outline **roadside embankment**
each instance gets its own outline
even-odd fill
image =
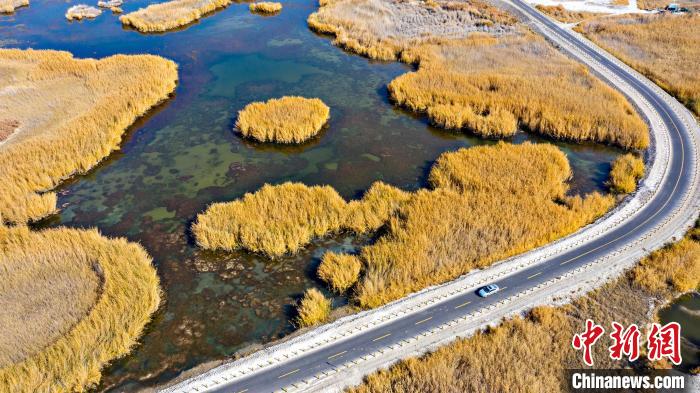
[[[524,317],[517,317],[466,339],[460,339],[422,357],[403,360],[390,368],[367,376],[363,384],[348,391],[355,393],[398,391],[466,391],[553,392],[566,391],[565,370],[582,368],[581,354],[571,348],[572,337],[584,327],[586,319],[590,319],[610,330],[612,320],[626,326],[634,322],[643,328],[650,320],[650,305],[660,305],[683,292],[697,289],[700,284],[700,234],[696,228],[686,238],[655,253],[641,261],[639,265],[620,278],[564,306],[535,308]],[[593,357],[597,368],[623,368],[622,362],[610,360],[604,339],[594,349]],[[668,363],[654,363],[651,367],[668,368]]]

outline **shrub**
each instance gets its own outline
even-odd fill
[[[8,228],[0,225],[0,268],[3,272],[3,278],[0,282],[0,303],[8,306],[0,314],[4,334],[0,340],[0,386],[11,392],[38,391],[47,392],[80,391],[99,382],[100,368],[110,361],[128,353],[159,305],[160,298],[159,281],[150,259],[141,246],[122,239],[107,239],[94,230],[54,229],[35,233],[23,226]]]
[[[614,192],[624,194],[632,192],[636,189],[637,183],[644,175],[644,163],[642,159],[631,154],[626,154],[617,158],[612,164],[609,183],[611,188]]]
[[[252,3],[248,6],[251,12],[267,13],[271,14],[272,13],[276,13],[282,10],[282,4],[278,2],[255,2],[257,3]]]
[[[23,222],[40,219],[56,210],[56,194],[46,191],[53,189],[62,181],[76,173],[85,172],[102,160],[117,147],[126,128],[153,106],[167,97],[175,89],[177,80],[177,65],[161,57],[146,55],[130,56],[118,55],[102,59],[74,59],[69,52],[0,49],[0,67],[13,77],[0,80],[0,88],[14,93],[0,95],[0,107],[5,108],[5,113],[12,114],[12,121],[19,126],[5,142],[0,145],[0,160],[2,167],[0,174],[0,214],[7,222]]]
[[[162,32],[178,28],[187,25],[220,8],[226,7],[230,4],[232,0],[174,0],[161,3],[153,4],[120,17],[121,23],[126,26],[131,26],[143,33],[157,32]]]
[[[346,254],[339,254],[332,252],[326,252],[317,271],[318,276],[330,286],[332,290],[338,293],[343,293],[355,284],[359,277],[362,266],[361,262],[357,256]]]
[[[327,298],[316,288],[306,289],[303,297],[300,301],[298,307],[298,315],[296,321],[297,326],[302,327],[306,327],[316,325],[327,321],[330,315],[331,309],[331,300]]]
[[[300,143],[306,141],[316,135],[329,118],[330,110],[319,98],[310,99],[301,97],[283,97],[279,99],[271,99],[266,102],[256,102],[249,104],[239,112],[236,126],[244,136],[263,142],[290,143]]]

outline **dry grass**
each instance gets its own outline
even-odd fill
[[[436,37],[451,38],[463,38],[476,31],[508,31],[515,21],[512,16],[482,1],[472,0],[462,2],[450,1],[441,1],[425,2],[416,0],[400,1],[374,0],[322,0],[318,11],[308,17],[308,25],[317,32],[334,35],[336,44],[358,54],[381,60],[395,60],[403,50]]]
[[[403,203],[407,201],[411,198],[412,194],[381,182],[375,182],[366,192],[361,200],[350,201],[347,207],[343,227],[356,233],[360,234],[375,231],[385,224],[388,219],[399,207]]]
[[[595,193],[582,198],[566,196],[567,182],[571,174],[569,165],[563,153],[551,145],[512,145],[501,143],[494,146],[465,149],[441,155],[431,172],[430,180],[436,190],[420,190],[389,219],[387,233],[370,246],[363,248],[360,255],[364,265],[364,274],[355,288],[354,298],[360,306],[367,308],[375,307],[431,285],[447,281],[477,268],[484,268],[497,261],[547,243],[573,232],[601,215],[613,205],[613,198]]]
[[[313,239],[327,234],[341,227],[346,203],[333,188],[326,186],[309,187],[296,183],[285,183],[277,186],[265,185],[255,193],[246,195],[240,200],[224,203],[216,203],[210,206],[205,213],[199,215],[193,229],[198,245],[205,248],[230,250],[244,248],[250,251],[264,253],[271,256],[277,256],[296,252]]]
[[[564,23],[577,23],[583,20],[603,15],[605,14],[583,11],[574,11],[568,10],[561,5],[552,6],[542,5],[536,5],[536,8],[540,11],[557,20]]]
[[[167,97],[175,88],[177,80],[177,65],[160,57],[147,55],[131,56],[118,55],[99,60],[89,59],[74,59],[69,52],[0,49],[0,89],[14,93],[0,95],[0,106],[9,120],[19,124],[19,128],[0,144],[0,160],[4,169],[0,172],[0,218],[10,222],[24,222],[41,218],[56,211],[56,195],[48,191],[73,174],[88,171],[118,146],[124,130],[151,107]]]
[[[162,32],[178,28],[189,24],[200,19],[206,14],[227,6],[233,1],[231,0],[173,0],[162,3],[153,4],[120,17],[121,23],[126,26],[130,26],[143,33]]]
[[[29,6],[29,0],[0,0],[0,13],[13,13],[15,9],[25,6]]]
[[[495,328],[487,330],[467,339],[461,339],[423,357],[407,359],[388,369],[366,376],[364,384],[348,391],[355,393],[421,392],[566,392],[565,369],[583,368],[581,354],[571,349],[571,340],[574,334],[581,331],[587,317],[608,328],[613,320],[626,325],[633,323],[643,326],[648,320],[648,302],[657,298],[669,299],[679,291],[697,288],[700,283],[700,245],[697,241],[683,240],[682,242],[654,254],[628,275],[593,292],[569,305],[557,308],[547,307],[536,308],[525,318],[514,318]],[[595,368],[618,368],[623,366],[608,359],[607,344],[599,343],[594,349]],[[648,269],[654,270],[652,281],[659,284],[640,290],[634,275]],[[670,283],[684,270],[689,271],[686,282],[680,288]],[[674,267],[668,270],[668,263]]]
[[[594,141],[610,143],[632,149],[641,149],[648,146],[649,138],[646,125],[623,96],[591,75],[585,67],[572,61],[557,51],[543,39],[533,34],[509,36],[498,39],[475,35],[465,40],[423,45],[403,53],[404,60],[421,64],[418,71],[399,76],[388,85],[391,97],[399,104],[415,111],[426,113],[433,123],[445,128],[456,129],[467,129],[479,135],[490,137],[503,137],[513,135],[520,124],[532,131],[553,137],[578,141]]]
[[[609,184],[613,192],[625,194],[633,192],[637,188],[637,183],[644,175],[644,163],[642,159],[632,154],[626,154],[619,157],[613,162],[610,174]]]
[[[695,229],[691,237],[653,253],[650,257],[642,261],[639,266],[632,273],[634,283],[649,291],[657,293],[674,292],[684,292],[697,290],[700,283],[700,229]]]
[[[236,126],[244,136],[262,142],[289,143],[301,143],[308,140],[316,135],[328,121],[330,114],[330,108],[317,98],[310,99],[302,97],[287,96],[277,99],[271,99],[266,102],[256,102],[249,104],[238,113]]]
[[[639,9],[651,10],[662,9],[672,3],[678,4],[682,7],[686,7],[692,9],[698,10],[700,7],[700,0],[677,1],[673,0],[638,0],[637,5]]]
[[[579,30],[592,40],[652,80],[677,98],[700,116],[700,43],[700,14],[667,15],[628,15],[612,18],[604,18],[587,21],[578,26]]]
[[[549,136],[579,141],[589,140],[615,144],[630,149],[645,149],[649,143],[647,127],[623,96],[591,75],[586,68],[561,54],[543,39],[516,24],[516,20],[504,11],[479,1],[469,1],[465,3],[373,0],[330,0],[321,2],[320,10],[308,18],[309,26],[316,31],[335,35],[335,43],[353,52],[373,58],[387,60],[399,59],[420,65],[419,71],[400,76],[390,83],[389,88],[392,97],[397,103],[415,111],[426,113],[436,126],[453,129],[467,129],[479,135],[490,137],[506,137],[514,134],[519,126]]]
[[[56,229],[33,233],[23,226],[11,228],[0,226],[0,268],[4,279],[0,281],[0,322],[4,328],[0,342],[0,385],[11,392],[52,392],[80,390],[99,381],[101,367],[111,360],[127,354],[159,305],[160,295],[158,279],[150,259],[141,246],[119,239],[108,239],[93,230]]]
[[[249,4],[249,9],[251,12],[264,13],[270,14],[280,12],[282,9],[282,4],[278,2],[257,2]]]
[[[533,248],[570,233],[601,215],[612,206],[614,198],[594,193],[583,198],[566,196],[571,170],[564,154],[551,144],[500,145],[471,148],[441,155],[431,173],[430,181],[434,189],[407,193],[381,183],[374,184],[360,201],[345,202],[332,188],[289,183],[276,186],[266,185],[256,192],[232,202],[214,204],[199,216],[193,230],[199,245],[205,248],[230,250],[241,248],[274,256],[295,252],[315,238],[345,230],[366,234],[386,225],[386,230],[373,245],[365,247],[359,255],[364,274],[354,288],[356,302],[363,307],[375,307],[427,286],[449,280],[476,268],[482,268],[504,258]],[[332,254],[324,259],[318,275],[337,291],[346,290],[357,281],[356,258]]]
[[[297,309],[298,313],[296,321],[296,325],[301,328],[316,325],[327,321],[331,312],[331,300],[327,298],[316,288],[306,289],[303,297],[300,301]]]
[[[348,203],[330,186],[315,186],[311,187],[297,183],[285,183],[277,186],[266,185],[256,192],[247,194],[241,199],[231,202],[213,204],[203,213],[199,215],[192,229],[200,248],[231,250],[240,248],[274,257],[297,252],[312,240],[344,229],[362,233],[377,229],[388,217],[399,204],[405,193],[381,183],[375,183],[361,200]]]
[[[362,267],[362,263],[359,258],[353,255],[344,254],[340,254],[332,252],[327,252],[324,255],[321,263],[318,268],[317,275],[323,280],[328,283],[332,290],[338,293],[343,293],[355,284],[359,278]]]

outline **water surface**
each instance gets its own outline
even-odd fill
[[[106,235],[124,237],[142,244],[152,255],[162,283],[165,301],[132,354],[107,367],[99,390],[130,391],[160,383],[199,363],[224,358],[253,343],[267,342],[291,332],[292,304],[307,287],[323,286],[312,277],[320,256],[328,249],[349,250],[366,241],[343,235],[317,241],[298,255],[274,261],[244,252],[226,253],[207,252],[196,249],[187,231],[193,219],[212,202],[232,200],[265,184],[292,181],[333,186],[346,198],[358,198],[374,181],[381,180],[410,191],[424,186],[429,167],[442,152],[495,142],[431,128],[423,118],[395,108],[387,99],[386,83],[411,69],[403,64],[376,62],[345,53],[332,45],[331,40],[308,31],[305,19],[316,8],[313,0],[287,0],[280,15],[265,17],[249,13],[247,4],[235,4],[175,33],[148,35],[122,28],[117,18],[108,11],[94,21],[67,22],[63,15],[72,2],[35,0],[12,16],[0,16],[0,46],[67,50],[79,57],[102,57],[117,53],[152,53],[167,57],[179,63],[180,83],[175,95],[129,129],[121,148],[88,174],[74,178],[59,189],[61,212],[45,221],[44,226],[97,227]],[[331,122],[319,138],[299,147],[278,147],[246,142],[232,131],[236,112],[249,102],[285,95],[319,97],[331,107]],[[611,161],[620,153],[618,149],[590,144],[555,143],[567,153],[574,169],[573,192],[603,191]],[[127,13],[151,2],[143,0],[127,0],[123,7]],[[520,132],[511,141],[552,142]]]
[[[659,316],[661,323],[678,322],[681,326],[681,348],[682,362],[679,368],[685,371],[691,370],[700,366],[700,293],[695,292],[684,295],[674,300],[669,306],[664,308],[659,312]]]

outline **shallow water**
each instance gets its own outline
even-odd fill
[[[681,326],[681,349],[682,361],[680,368],[687,371],[700,366],[700,293],[695,292],[684,295],[676,299],[671,304],[659,311],[659,320],[664,324],[671,322],[678,322]]]
[[[392,107],[387,98],[386,83],[411,68],[401,64],[375,62],[345,53],[328,40],[309,31],[304,20],[316,8],[313,0],[287,0],[280,15],[269,17],[250,14],[246,4],[235,4],[177,32],[147,36],[121,27],[116,16],[108,12],[94,20],[68,23],[62,15],[72,2],[33,0],[30,7],[21,9],[13,16],[0,16],[0,46],[69,50],[79,57],[100,57],[118,53],[154,53],[179,62],[180,82],[176,96],[152,111],[130,129],[121,148],[93,170],[68,182],[59,189],[62,211],[44,222],[42,226],[98,227],[105,235],[126,237],[143,245],[152,255],[162,281],[164,303],[133,353],[107,367],[98,390],[132,390],[162,382],[200,363],[227,357],[251,343],[266,342],[290,332],[291,303],[308,287],[321,286],[312,277],[320,256],[328,249],[352,249],[366,240],[342,236],[318,241],[298,255],[275,261],[243,252],[231,253],[204,252],[195,248],[187,230],[194,217],[214,201],[232,200],[265,184],[290,180],[313,184],[332,184],[345,198],[356,198],[376,179],[410,190],[422,187],[432,162],[443,152],[494,141],[432,129],[423,118]],[[331,123],[318,139],[299,147],[276,147],[244,142],[232,131],[235,113],[247,103],[285,95],[319,97],[331,107]],[[602,190],[611,162],[621,151],[600,145],[555,143],[566,152],[574,169],[572,193]],[[124,3],[125,13],[138,8],[149,1],[133,0]],[[548,141],[521,132],[512,141]]]

